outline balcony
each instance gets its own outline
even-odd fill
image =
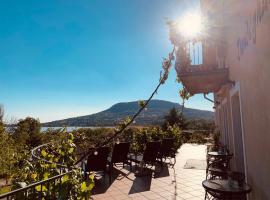
[[[226,64],[226,55],[223,53],[225,52],[224,45],[220,45],[216,46],[205,42],[189,42],[181,44],[183,46],[178,46],[178,50],[176,52],[176,62],[175,66],[178,78],[182,83],[187,90],[192,94],[197,94],[201,93],[205,94],[214,92],[218,92],[223,85],[229,82],[229,70]]]
[[[204,93],[205,94],[213,92],[218,92],[222,86],[222,85],[226,84],[229,80],[229,72],[228,68],[207,68],[190,66],[187,70],[181,70],[178,74],[178,76],[187,90],[192,94]]]
[[[181,81],[185,88],[192,94],[206,93],[218,92],[223,85],[229,82],[229,71],[226,60],[227,56],[227,48],[226,29],[223,22],[222,3],[211,3],[204,5],[208,1],[204,1],[201,13],[194,12],[188,14],[178,21],[170,23],[170,39],[172,43],[176,48],[176,60],[175,67],[179,81]],[[213,10],[211,6],[216,7]]]

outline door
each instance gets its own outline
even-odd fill
[[[243,132],[242,127],[241,110],[240,103],[239,92],[237,92],[231,97],[232,117],[233,132],[234,142],[234,150],[235,164],[236,170],[240,172],[245,173],[245,169],[244,152]]]

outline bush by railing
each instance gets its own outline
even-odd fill
[[[62,140],[42,145],[32,150],[32,158],[29,160],[29,155],[25,155],[25,157],[20,164],[21,170],[12,177],[12,189],[16,191],[14,196],[12,192],[12,199],[41,199],[40,195],[46,196],[46,199],[84,199],[90,196],[92,189],[94,186],[94,178],[91,174],[86,181],[81,168],[75,165],[76,159],[76,146],[74,143],[74,135],[70,133]]]
[[[58,199],[60,195],[59,192],[62,188],[66,187],[65,185],[66,180],[65,176],[69,176],[70,173],[73,173],[71,172],[67,172],[42,181],[39,181],[32,184],[27,185],[24,183],[17,183],[17,184],[19,188],[7,193],[0,195],[0,199],[4,199],[4,198],[8,200],[14,199],[23,200],[30,199],[28,200],[43,199],[43,198],[50,199]]]

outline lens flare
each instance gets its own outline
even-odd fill
[[[183,36],[188,37],[195,37],[201,33],[202,33],[203,29],[203,24],[201,14],[198,12],[194,12],[196,13],[188,13],[182,17],[180,21],[178,22],[177,26],[178,30],[182,33]]]

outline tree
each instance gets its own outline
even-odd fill
[[[3,105],[0,104],[0,122],[3,123],[4,112],[4,108]]]
[[[14,164],[16,161],[14,155],[15,153],[14,142],[11,137],[5,130],[4,124],[3,121],[4,114],[4,110],[3,106],[0,105],[0,150],[0,177],[1,177],[5,178],[6,182],[7,185],[8,181],[14,173]]]
[[[183,114],[181,113],[179,113],[179,112],[175,107],[173,108],[169,111],[169,114],[164,117],[165,120],[162,126],[162,129],[165,130],[169,127],[167,126],[172,126],[176,125],[180,127],[182,130],[186,129],[187,125],[187,122]]]
[[[16,141],[27,147],[28,149],[29,150],[41,144],[42,142],[42,135],[40,132],[41,126],[39,120],[29,117],[26,118],[22,120],[21,121],[20,119],[16,126],[14,136]]]
[[[4,109],[2,105],[0,103],[0,133],[4,132],[4,125],[3,121],[4,113]]]

